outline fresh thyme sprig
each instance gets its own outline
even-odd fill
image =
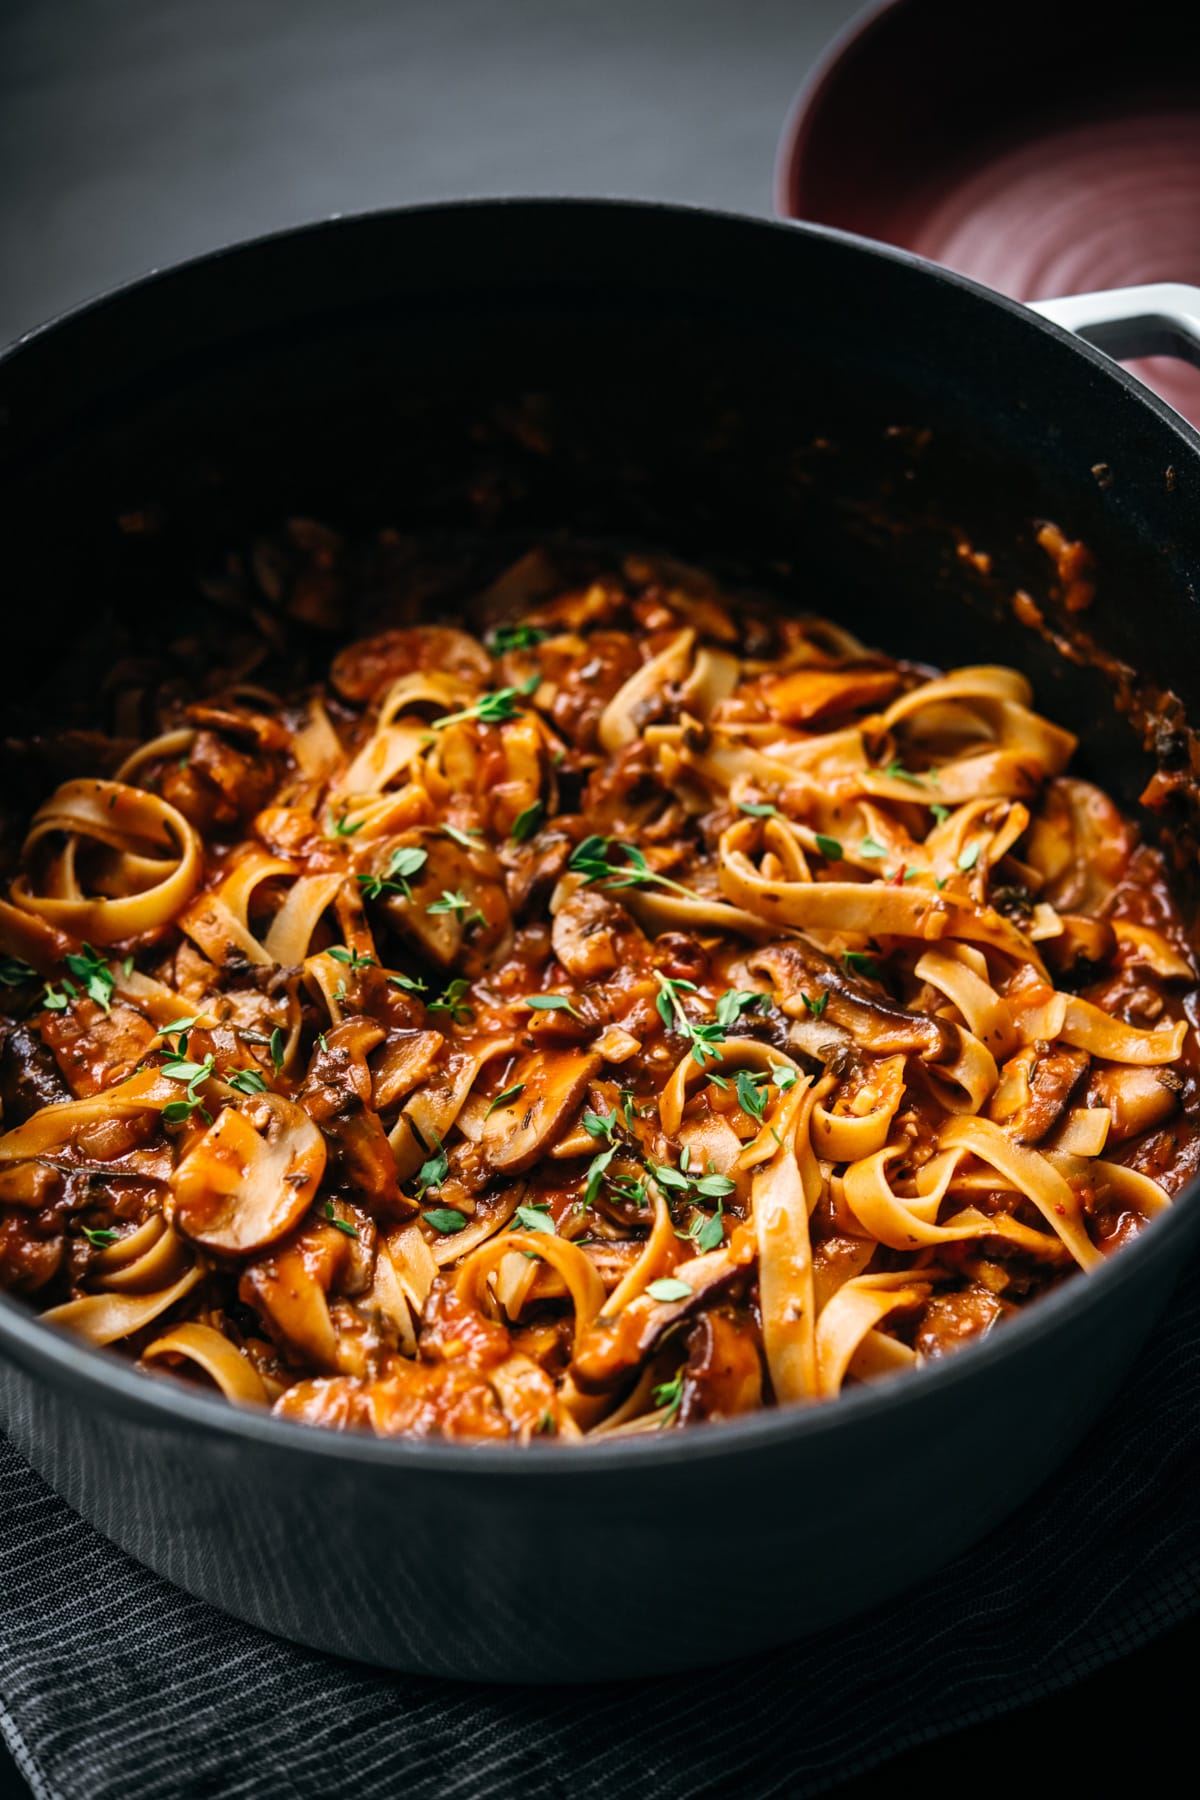
[[[359,874],[356,879],[364,898],[374,900],[388,893],[403,893],[406,899],[412,900],[410,881],[426,864],[428,854],[425,850],[411,846],[402,846],[394,851],[383,874]]]
[[[660,991],[656,1005],[659,1015],[668,1031],[674,1031],[689,1042],[693,1059],[702,1069],[706,1062],[723,1060],[722,1044],[729,1029],[744,1012],[760,1004],[765,996],[758,991],[729,989],[719,997],[713,1020],[695,1020],[685,1010],[681,996],[685,992],[697,993],[696,984],[681,978],[672,979],[655,970]]]
[[[584,885],[602,883],[605,888],[611,890],[659,886],[691,900],[700,899],[695,891],[652,869],[641,850],[630,844],[616,842],[594,834],[581,841],[568,860],[568,869],[583,875]],[[627,860],[623,863],[611,861],[614,851],[620,851]]]
[[[512,625],[501,625],[494,628],[488,638],[488,645],[493,655],[498,656],[510,651],[532,648],[549,636],[544,628],[528,624]]]
[[[439,998],[427,1003],[427,1010],[431,1013],[446,1013],[454,1024],[461,1024],[468,1022],[473,1016],[473,1009],[465,1003],[464,996],[469,992],[470,982],[461,976],[452,979]]]
[[[470,706],[432,720],[433,730],[440,730],[450,725],[475,720],[488,724],[503,723],[517,717],[521,710],[516,701],[529,697],[541,682],[541,674],[534,674],[526,682],[516,686],[505,687],[482,695]]]

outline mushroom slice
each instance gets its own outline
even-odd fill
[[[1092,1072],[1088,1093],[1088,1107],[1109,1109],[1110,1115],[1109,1142],[1116,1144],[1162,1123],[1176,1111],[1179,1104],[1178,1094],[1174,1087],[1163,1080],[1165,1074],[1171,1083],[1176,1079],[1174,1071],[1159,1068],[1107,1063],[1098,1063]]]
[[[479,852],[466,852],[450,840],[422,831],[388,840],[388,850],[419,845],[427,854],[412,896],[391,893],[379,904],[392,927],[411,941],[424,956],[439,968],[478,975],[491,957],[511,940],[512,920],[499,865]],[[490,862],[493,873],[481,872],[480,863]]]
[[[954,1061],[962,1035],[948,1022],[920,1012],[911,1012],[883,996],[874,994],[810,945],[797,941],[769,946],[745,959],[749,971],[767,976],[775,988],[782,1011],[800,1022],[812,1017],[812,1001],[820,1005],[823,1027],[828,1023],[845,1029],[860,1047],[879,1055],[914,1053],[932,1064]]]
[[[170,1178],[175,1202],[173,1221],[179,1230],[209,1249],[243,1255],[275,1241],[299,1222],[312,1202],[325,1169],[326,1151],[322,1135],[301,1108],[282,1096],[268,1093],[254,1096],[244,1108],[226,1107]]]
[[[775,717],[789,724],[802,724],[886,702],[894,694],[902,679],[899,669],[866,667],[839,670],[804,668],[770,680],[765,685],[766,703]]]
[[[589,1081],[600,1072],[601,1057],[576,1047],[557,1050],[538,1050],[525,1055],[512,1071],[511,1085],[520,1089],[516,1097],[489,1113],[483,1124],[481,1147],[492,1169],[516,1174],[530,1167],[566,1125],[583,1098]]]
[[[617,930],[623,922],[628,930],[628,915],[605,895],[586,888],[579,888],[555,911],[552,929],[552,944],[557,959],[570,974],[580,980],[586,981],[612,974],[618,966]]]
[[[391,629],[354,643],[335,658],[331,670],[332,684],[344,698],[357,702],[368,701],[393,682],[416,671],[435,671],[470,680],[486,681],[491,671],[491,659],[476,639],[453,627],[424,625]]]
[[[1039,809],[1031,824],[1022,856],[1046,882],[1041,897],[1060,911],[1096,915],[1127,867],[1133,840],[1132,830],[1105,794],[1083,779],[1061,776],[1047,783]]]
[[[386,1041],[378,1051],[371,1069],[372,1104],[381,1114],[404,1098],[432,1074],[446,1039],[439,1031],[402,1029],[390,1031]]]
[[[1089,1065],[1089,1057],[1081,1051],[1057,1045],[1040,1053],[1034,1045],[1019,1051],[1003,1065],[1000,1081],[989,1102],[988,1115],[1019,1143],[1032,1145],[1040,1142],[1058,1122]],[[1108,1105],[1109,1101],[1105,1099],[1097,1104]]]
[[[649,1288],[616,1314],[603,1313],[577,1335],[570,1372],[580,1392],[591,1395],[610,1390],[658,1348],[669,1330],[679,1322],[692,1317],[746,1275],[745,1266],[735,1260],[727,1248],[696,1257],[676,1266],[670,1273],[679,1290],[679,1299],[657,1301]]]

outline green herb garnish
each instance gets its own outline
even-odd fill
[[[568,996],[552,994],[544,995],[525,996],[524,1003],[533,1009],[547,1012],[559,1010],[568,1012],[578,1020],[581,1016]]]
[[[225,1078],[230,1086],[241,1093],[248,1095],[260,1094],[267,1091],[267,1083],[262,1073],[253,1067],[226,1072]]]
[[[182,1123],[191,1118],[192,1113],[198,1111],[207,1123],[211,1123],[211,1116],[201,1102],[199,1090],[215,1071],[215,1060],[211,1053],[200,1063],[176,1054],[161,1066],[161,1072],[166,1078],[185,1084],[186,1098],[177,1102],[172,1102],[163,1108],[161,1116],[167,1124]]]
[[[672,1421],[679,1410],[682,1402],[685,1371],[682,1367],[671,1380],[656,1385],[653,1390],[653,1402],[656,1407],[664,1407],[668,1410],[660,1425],[665,1426]]]
[[[543,810],[542,802],[538,800],[522,810],[517,816],[512,825],[510,835],[515,842],[525,842],[537,832],[542,822]]]
[[[352,948],[341,946],[331,946],[328,951],[329,956],[339,963],[348,967],[351,972],[355,973],[365,968],[378,966],[375,958],[369,955],[362,955]]]
[[[462,922],[470,902],[468,896],[460,891],[442,890],[441,896],[437,901],[427,904],[425,909],[427,913],[435,915],[442,914],[453,914],[458,922]]]
[[[719,1248],[724,1241],[723,1202],[718,1200],[717,1212],[711,1215],[697,1215],[697,1219],[689,1233],[702,1253],[709,1253]]]
[[[440,730],[450,725],[475,720],[488,725],[506,722],[518,716],[521,709],[516,703],[519,699],[528,697],[535,691],[542,677],[536,673],[520,686],[506,687],[484,694],[470,706],[432,721],[434,730]]]
[[[902,781],[914,786],[925,787],[927,777],[915,774],[903,767],[897,759],[893,759],[882,772],[886,778]]]
[[[673,1277],[662,1277],[648,1284],[646,1291],[653,1299],[662,1302],[673,1302],[691,1297],[693,1291],[688,1283]]]
[[[401,846],[394,851],[383,874],[359,874],[356,879],[364,898],[375,900],[388,893],[402,892],[407,900],[412,900],[410,881],[426,864],[429,853],[415,846]]]
[[[743,1110],[751,1117],[761,1123],[765,1115],[766,1097],[753,1074],[743,1069],[738,1072],[736,1086],[738,1101]],[[768,1079],[764,1074],[763,1079]]]
[[[723,1053],[719,1047],[725,1036],[724,1028],[716,1021],[698,1022],[691,1019],[684,1008],[681,996],[683,992],[698,992],[695,984],[682,978],[670,979],[656,971],[656,978],[661,989],[655,1006],[666,1028],[683,1037],[690,1043],[693,1060],[702,1068],[706,1060],[722,1060]]]
[[[71,972],[83,985],[84,991],[105,1013],[109,1013],[114,986],[114,979],[107,960],[99,955],[91,946],[85,943],[82,954],[68,954],[65,959],[66,965]]]
[[[434,1153],[419,1168],[416,1175],[419,1197],[423,1197],[424,1193],[430,1188],[440,1188],[448,1173],[448,1156],[440,1140],[435,1140]]]
[[[93,1228],[81,1226],[83,1233],[93,1247],[100,1249],[106,1248],[119,1241],[119,1234],[111,1228]]]
[[[534,647],[549,635],[545,629],[535,626],[523,624],[512,626],[496,626],[487,640],[493,655],[498,656],[510,651],[522,650]]]
[[[497,1110],[522,1094],[526,1084],[523,1082],[519,1082],[505,1089],[492,1100],[485,1112],[485,1118],[489,1117]]]
[[[332,1200],[326,1199],[324,1207],[324,1216],[337,1230],[345,1235],[358,1240],[360,1236],[357,1227],[341,1218],[335,1213]]]
[[[691,900],[699,898],[693,890],[651,869],[642,851],[634,845],[613,842],[599,835],[591,835],[583,840],[570,855],[567,866],[571,870],[582,875],[586,886],[601,882],[608,891],[658,885]],[[619,850],[627,860],[624,864],[611,861],[614,850]]]
[[[586,1206],[595,1204],[605,1180],[608,1169],[619,1147],[614,1144],[594,1158],[589,1166],[586,1177],[582,1205]]]
[[[473,1009],[464,1003],[464,997],[469,990],[470,984],[466,978],[457,977],[452,979],[439,999],[428,1003],[429,1013],[446,1012],[454,1024],[462,1024],[469,1021],[473,1016]]]
[[[448,1235],[462,1230],[467,1222],[465,1215],[455,1208],[435,1208],[422,1213],[423,1220],[440,1233]]]
[[[552,1216],[547,1209],[530,1204],[517,1206],[514,1217],[525,1229],[550,1235],[556,1235],[556,1226]]]

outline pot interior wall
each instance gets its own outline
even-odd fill
[[[558,534],[669,549],[776,595],[785,606],[825,612],[885,649],[937,664],[1002,660],[1028,669],[1042,707],[1086,739],[1081,766],[1132,804],[1148,764],[1096,671],[1074,666],[1013,618],[1017,587],[1048,604],[1055,572],[1034,534],[1046,517],[1094,549],[1101,580],[1089,627],[1106,648],[1187,696],[1200,664],[1200,629],[1188,574],[1187,497],[1197,484],[1187,446],[1169,473],[1170,429],[1086,360],[948,281],[841,240],[670,211],[526,205],[371,218],[284,238],[173,274],[76,319],[1,370],[10,565],[8,732],[95,710],[98,672],[118,653],[213,628],[213,601],[196,585],[262,529],[299,514],[352,533],[384,526],[445,550],[449,576],[420,595],[423,614],[459,613],[469,579],[453,565],[467,542],[496,568],[528,545]],[[340,623],[339,636],[404,612],[406,578],[399,574]],[[986,575],[963,558],[964,545],[991,557]]]

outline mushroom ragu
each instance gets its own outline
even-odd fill
[[[1119,1247],[1162,1208],[1197,1165],[1195,966],[1159,853],[1071,765],[1073,737],[1035,712],[1028,681],[1005,666],[934,671],[872,653],[836,623],[778,612],[675,564],[635,556],[573,572],[538,550],[464,599],[475,628],[394,622],[327,657],[315,683],[279,653],[281,620],[314,566],[336,581],[345,546],[324,528],[297,521],[257,567],[272,630],[185,682],[170,654],[113,672],[105,730],[73,734],[73,767],[44,780],[44,744],[23,746],[41,804],[16,830],[0,921],[4,1018],[0,1066],[0,1279],[56,1325],[294,1420],[394,1434],[576,1439],[658,1431],[774,1405],[815,1402],[952,1352]]]

